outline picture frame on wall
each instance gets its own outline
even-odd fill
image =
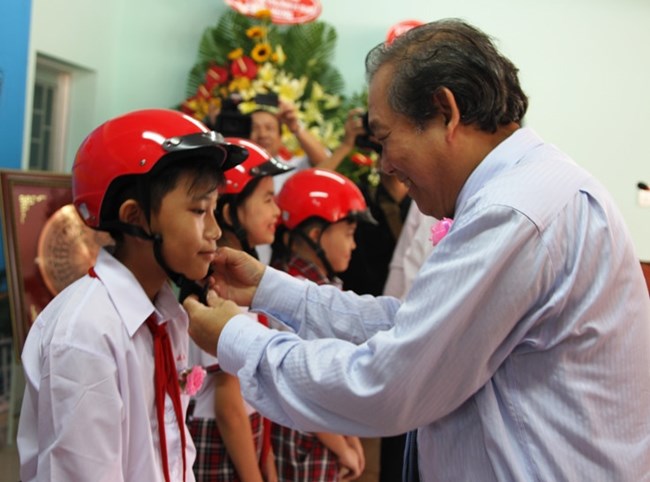
[[[62,207],[72,202],[71,175],[39,171],[0,170],[0,196],[6,272],[10,314],[12,322],[14,351],[19,357],[29,329],[39,313],[54,297],[41,275],[38,263],[38,248],[41,231],[50,217]]]

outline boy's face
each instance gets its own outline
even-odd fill
[[[152,231],[162,236],[162,254],[169,267],[174,271],[192,280],[199,280],[205,277],[216,252],[216,242],[221,236],[222,232],[217,222],[214,214],[217,202],[217,192],[211,184],[199,182],[193,185],[194,178],[187,174],[180,176],[176,187],[163,197],[160,209],[157,213],[152,213],[151,220]]]
[[[269,175],[261,179],[253,191],[238,208],[237,214],[239,220],[247,235],[248,243],[253,247],[259,245],[272,243],[275,237],[276,225],[281,212],[275,201],[273,180]]]
[[[357,222],[340,221],[329,226],[323,233],[320,239],[320,244],[334,272],[339,273],[344,272],[348,268],[353,250],[357,247],[354,238]]]

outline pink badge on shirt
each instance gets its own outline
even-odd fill
[[[453,220],[445,217],[434,224],[431,228],[431,236],[429,239],[435,247],[445,236],[447,234],[453,223]]]
[[[198,365],[193,366],[193,367],[183,370],[180,374],[179,384],[182,392],[190,396],[195,395],[200,389],[206,375],[206,370]]]

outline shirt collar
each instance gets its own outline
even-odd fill
[[[101,249],[98,255],[94,269],[99,279],[106,289],[130,336],[134,334],[150,315],[155,311],[159,322],[184,316],[184,312],[178,303],[171,286],[166,282],[156,297],[155,306],[148,297],[140,284],[131,271],[122,264],[105,249]]]
[[[475,194],[491,179],[515,165],[532,149],[543,144],[543,140],[530,128],[520,128],[495,147],[479,164],[470,175],[460,192],[456,204],[456,218],[466,205],[469,199]]]

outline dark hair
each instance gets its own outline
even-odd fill
[[[276,230],[275,237],[271,247],[271,259],[269,265],[286,271],[286,267],[293,254],[294,244],[308,237],[309,231],[313,228],[318,228],[324,231],[331,223],[318,216],[310,216],[292,229],[287,228],[284,224],[280,224]]]
[[[366,57],[366,77],[369,82],[382,65],[392,65],[394,69],[388,92],[389,104],[394,111],[411,119],[415,125],[421,128],[439,113],[432,99],[439,89],[446,87],[453,93],[460,112],[462,124],[477,124],[482,131],[495,132],[499,126],[522,121],[528,107],[528,99],[520,87],[516,68],[511,61],[499,53],[489,36],[478,29],[458,19],[444,19],[413,28],[402,34],[390,45],[383,43],[372,49]]]
[[[239,193],[223,194],[219,196],[217,203],[217,214],[216,212],[217,221],[222,228],[228,229],[232,229],[229,223],[227,223],[223,213],[225,205],[229,205],[230,215],[232,220],[236,220],[236,208],[243,204],[246,199],[250,197],[264,176],[257,176],[250,179]]]
[[[215,163],[207,161],[196,152],[192,156],[168,154],[160,160],[152,171],[144,175],[133,175],[120,177],[113,182],[105,195],[106,199],[102,211],[102,219],[109,222],[117,222],[119,217],[119,209],[124,202],[129,199],[136,199],[149,218],[152,213],[158,212],[162,204],[163,198],[176,187],[180,178],[185,175],[190,176],[190,192],[199,189],[213,190],[222,184],[225,178],[223,172],[215,168]],[[112,229],[108,231],[116,241],[122,241],[123,233],[118,229]]]

